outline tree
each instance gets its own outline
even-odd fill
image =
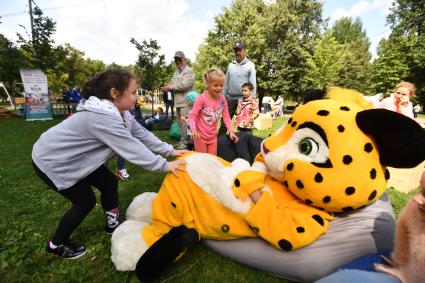
[[[166,57],[162,54],[159,54],[160,47],[156,40],[150,39],[148,43],[145,39],[141,44],[134,39],[135,38],[131,38],[130,42],[135,45],[136,49],[139,51],[138,59],[136,63],[136,66],[139,84],[146,90],[153,90],[159,88],[163,82],[162,79],[164,71],[165,65],[164,58]]]
[[[357,17],[354,21],[351,17],[343,17],[335,22],[332,28],[332,35],[337,41],[339,43],[343,45],[345,55],[343,68],[340,70],[339,75],[338,85],[344,87],[355,89],[361,92],[366,93],[370,91],[371,55],[369,51],[370,43],[365,31],[363,29],[361,20]]]
[[[8,40],[4,35],[0,34],[0,81],[4,83],[7,89],[12,93],[18,90],[15,85],[16,82],[20,81],[20,76],[19,69],[27,66],[28,63],[23,55],[15,45],[12,41]]]
[[[372,65],[372,86],[373,90],[377,93],[389,94],[399,82],[406,78],[409,72],[409,69],[403,55],[394,43],[392,38],[388,39],[382,39],[379,44],[377,52],[377,59],[375,59]]]
[[[414,83],[418,90],[417,94],[423,106],[425,103],[425,21],[425,1],[407,0],[397,0],[392,3],[391,11],[387,18],[387,22],[393,30],[390,36],[393,43],[395,43],[398,51],[402,54],[405,61],[409,69],[409,73],[406,79]]]
[[[307,78],[313,88],[320,88],[324,89],[330,86],[338,84],[339,79],[339,75],[344,66],[345,61],[344,46],[336,41],[330,30],[326,30],[324,34],[317,44],[314,50],[314,54],[312,55],[307,52],[305,52],[308,67]]]
[[[209,31],[207,38],[199,48],[194,68],[197,75],[196,87],[203,86],[201,74],[208,68],[213,66],[220,67],[225,71],[230,59],[234,57],[232,47],[237,42],[243,42],[247,49],[248,58],[254,62],[257,72],[257,89],[260,99],[263,94],[275,95],[284,94],[288,97],[299,99],[308,87],[308,82],[305,77],[307,66],[303,51],[312,52],[315,42],[320,37],[320,29],[323,23],[321,16],[322,5],[319,1],[313,0],[304,1],[292,0],[284,1],[282,0],[267,4],[261,0],[235,0],[229,9],[225,8],[222,13],[215,17],[215,27]]]
[[[42,10],[36,5],[33,12],[34,25],[32,34],[32,38],[23,26],[27,34],[27,38],[17,32],[18,42],[31,63],[31,67],[41,68],[44,72],[49,68],[53,70],[58,58],[55,57],[54,46],[53,47],[54,41],[52,37],[56,29],[56,23],[48,17],[43,16]]]

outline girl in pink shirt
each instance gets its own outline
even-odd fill
[[[231,138],[235,143],[238,142],[238,138],[233,131],[232,124],[228,110],[226,98],[221,94],[224,86],[225,76],[221,70],[217,69],[210,69],[204,76],[206,84],[206,90],[201,95],[196,98],[193,108],[189,115],[188,123],[192,132],[192,136],[194,143],[195,151],[217,155],[217,124],[223,114],[223,120]]]

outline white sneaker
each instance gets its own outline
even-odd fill
[[[125,168],[124,168],[120,170],[116,169],[115,172],[115,176],[116,176],[121,179],[123,180],[127,180],[130,176]]]

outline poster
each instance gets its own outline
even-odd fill
[[[49,101],[48,92],[48,86],[47,77],[41,70],[37,69],[20,69],[20,72],[24,89],[26,101],[26,107],[25,116],[27,121],[42,120],[48,120],[52,119],[52,109],[51,105]]]

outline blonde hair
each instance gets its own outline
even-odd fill
[[[211,78],[211,76],[225,77],[225,75],[223,71],[221,69],[217,68],[210,68],[209,71],[208,69],[204,75],[204,78],[205,82],[209,82]]]
[[[404,87],[408,89],[409,91],[409,96],[411,99],[414,95],[416,90],[416,88],[414,84],[409,82],[404,81],[400,83],[395,87],[394,92],[396,92],[400,87]]]

